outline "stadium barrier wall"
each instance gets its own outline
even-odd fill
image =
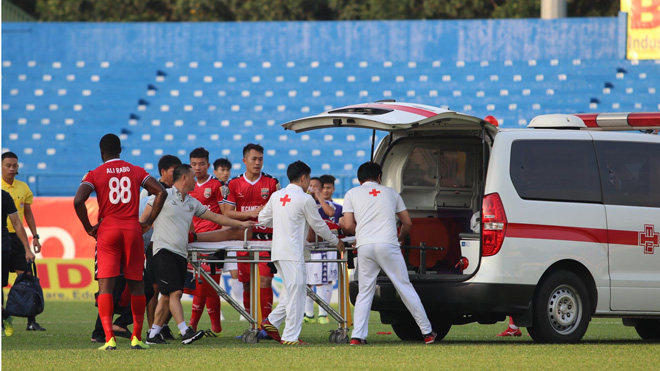
[[[626,44],[625,35],[618,32],[620,24],[616,17],[592,18],[475,20],[445,21],[441,20],[307,22],[131,23],[2,23],[2,58],[18,64],[32,60],[68,62],[81,60],[89,62],[100,61],[134,63],[170,61],[185,63],[192,61],[318,61],[325,62],[346,61],[388,61],[396,62],[441,60],[452,61],[485,61],[545,59],[612,59],[618,57],[617,44]]]

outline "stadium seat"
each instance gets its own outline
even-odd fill
[[[73,195],[80,178],[79,172],[98,166],[97,144],[99,137],[108,131],[121,134],[126,158],[155,172],[154,165],[160,156],[170,153],[185,158],[194,147],[205,146],[214,158],[228,156],[240,168],[241,147],[248,142],[260,142],[267,148],[264,171],[283,177],[287,163],[301,158],[309,162],[314,174],[331,173],[339,178],[336,195],[341,195],[355,184],[355,169],[368,158],[371,131],[351,129],[340,132],[329,129],[300,134],[282,131],[280,124],[300,117],[313,115],[335,107],[384,99],[392,99],[446,107],[478,116],[495,115],[503,128],[525,126],[533,116],[543,113],[649,110],[660,110],[660,64],[655,61],[631,61],[603,58],[586,59],[569,56],[515,60],[454,60],[439,51],[416,59],[366,57],[361,53],[327,60],[279,58],[255,59],[240,57],[222,60],[191,55],[188,60],[176,58],[135,62],[113,62],[81,59],[41,60],[36,56],[26,60],[7,58],[2,62],[3,130],[3,149],[18,152],[26,177],[33,178],[38,195]]]

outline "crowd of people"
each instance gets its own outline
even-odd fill
[[[330,175],[311,177],[312,169],[301,160],[290,164],[287,170],[289,185],[282,189],[277,179],[263,172],[264,148],[258,144],[247,144],[243,150],[244,173],[232,178],[229,159],[218,159],[211,164],[208,150],[200,147],[191,151],[187,163],[172,155],[165,155],[158,162],[159,181],[142,168],[121,160],[121,141],[115,134],[106,134],[99,143],[103,164],[84,175],[74,198],[74,209],[87,234],[96,239],[95,279],[100,287],[97,295],[98,319],[90,341],[101,344],[100,351],[117,349],[116,336],[130,338],[132,349],[147,349],[150,345],[165,344],[176,339],[168,324],[173,319],[183,344],[190,344],[205,336],[216,336],[223,330],[219,297],[209,284],[194,279],[188,267],[188,244],[192,242],[215,242],[242,239],[246,229],[250,240],[272,240],[272,251],[259,253],[268,263],[259,263],[261,327],[265,337],[287,345],[306,344],[299,338],[303,322],[328,323],[327,313],[320,307],[317,320],[314,314],[314,303],[306,294],[306,286],[314,287],[323,301],[330,302],[338,272],[337,262],[305,263],[303,245],[319,237],[343,253],[344,247],[339,235],[356,235],[359,291],[355,307],[355,324],[350,345],[366,344],[369,315],[378,273],[382,270],[387,274],[418,325],[426,343],[433,343],[436,337],[419,298],[408,278],[407,269],[399,248],[410,230],[411,220],[399,192],[381,184],[382,171],[377,163],[367,162],[358,169],[357,175],[361,185],[347,192],[343,206],[332,200],[336,178]],[[16,180],[18,161],[16,154],[8,152],[2,155],[3,219],[3,286],[7,285],[8,271],[22,273],[34,259],[22,221],[24,217],[32,234],[35,253],[41,249],[34,216],[30,207],[33,196],[26,183]],[[250,311],[250,263],[226,263],[222,269],[231,273],[230,293]],[[272,278],[278,272],[286,289],[274,311]],[[99,207],[98,222],[93,225],[89,218],[86,202],[95,191]],[[186,323],[181,300],[184,292],[193,295],[191,318]],[[207,331],[197,329],[205,306],[210,317],[211,329]],[[337,260],[337,252],[315,252],[314,260]],[[13,333],[12,320],[3,310],[3,327],[5,336]],[[28,318],[27,330],[46,331],[32,318]],[[219,283],[220,271],[210,266],[211,277]],[[240,260],[248,252],[239,252],[226,257]],[[146,336],[143,341],[144,313],[147,317]],[[397,232],[397,217],[402,227]]]

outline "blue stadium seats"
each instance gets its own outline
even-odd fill
[[[436,48],[405,60],[394,50],[385,53],[324,56],[278,53],[254,57],[249,50],[222,59],[209,53],[147,55],[137,44],[125,43],[125,60],[102,60],[98,58],[62,57],[60,52],[24,54],[22,48],[3,36],[2,79],[2,149],[17,152],[22,172],[38,195],[73,195],[83,172],[99,165],[98,139],[107,132],[120,133],[124,148],[123,157],[155,174],[158,158],[164,154],[175,154],[185,160],[193,148],[204,145],[211,153],[212,158],[229,157],[234,164],[234,175],[242,171],[242,147],[249,142],[260,142],[266,149],[264,170],[284,180],[286,165],[294,160],[303,159],[311,165],[314,175],[330,173],[338,177],[337,197],[355,184],[355,173],[359,164],[369,159],[371,131],[356,129],[338,131],[329,129],[299,134],[284,131],[280,126],[283,122],[350,104],[388,99],[443,106],[477,116],[495,115],[504,127],[523,127],[537,114],[563,112],[660,111],[660,61],[628,61],[603,54],[587,58],[573,50],[542,58],[502,58],[498,60],[480,60],[473,55],[463,60],[451,51]],[[86,55],[83,49],[67,51],[74,55]]]

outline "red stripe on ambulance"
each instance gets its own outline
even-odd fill
[[[591,228],[530,224],[516,223],[509,223],[506,232],[506,237],[518,238],[539,239],[569,241],[618,244],[619,245],[627,245],[638,246],[640,231],[631,231],[611,230]]]
[[[360,107],[361,108],[376,108],[407,112],[426,117],[426,118],[431,117],[438,115],[438,113],[431,111],[419,108],[402,105],[394,104],[372,103],[362,104],[344,107],[343,109]]]

